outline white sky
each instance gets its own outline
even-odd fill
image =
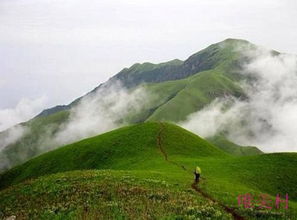
[[[67,104],[74,99],[84,94],[122,69],[131,65],[136,62],[161,62],[177,58],[185,59],[190,55],[211,44],[231,37],[246,39],[254,43],[285,52],[297,53],[297,2],[292,0],[167,0],[0,0],[0,117],[3,110],[15,111],[16,106],[24,99],[34,101],[46,97],[39,108],[34,105],[37,110],[58,104]]]

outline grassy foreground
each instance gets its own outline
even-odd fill
[[[297,195],[296,189],[297,177],[295,169],[297,164],[297,153],[267,154],[241,157],[229,155],[201,138],[173,124],[149,122],[126,127],[119,129],[63,147],[35,158],[0,175],[0,184],[2,189],[1,194],[0,209],[3,216],[17,215],[18,217],[42,219],[106,219],[173,219],[229,219],[233,216],[223,207],[227,207],[246,219],[296,219],[297,205],[296,201]],[[237,205],[237,196],[249,193],[256,195],[267,194],[273,200],[276,194],[289,194],[289,209],[268,209],[257,207],[249,210]],[[198,186],[203,194],[194,191],[191,187],[193,180],[192,170],[198,165],[202,168],[203,179]]]
[[[232,219],[230,214],[226,213],[219,205],[198,196],[192,191],[177,184],[172,184],[159,178],[160,174],[156,172],[147,172],[144,174],[140,172],[103,170],[99,171],[91,171],[77,171],[62,173],[40,178],[34,181],[28,181],[22,184],[7,189],[0,193],[1,198],[0,207],[7,216],[15,215],[22,219],[120,219],[196,219],[198,218],[203,219],[207,218],[212,219]]]

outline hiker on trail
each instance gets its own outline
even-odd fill
[[[201,176],[201,171],[200,167],[197,166],[194,172],[195,178],[195,183],[198,183],[199,182],[200,174]]]

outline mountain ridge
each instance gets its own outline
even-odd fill
[[[98,90],[102,86],[119,80],[121,83],[121,85],[128,88],[137,86],[142,83],[160,82],[181,79],[208,69],[214,64],[200,64],[203,59],[207,60],[207,57],[203,57],[209,54],[210,52],[211,56],[217,50],[227,45],[233,47],[237,44],[243,44],[253,46],[253,44],[248,41],[241,39],[228,38],[222,41],[211,45],[191,55],[184,61],[178,59],[174,59],[169,61],[156,64],[148,62],[140,63],[136,63],[130,66],[124,68],[105,82],[96,87],[92,90],[84,95],[76,99],[67,105],[58,105],[44,110],[35,117],[46,116],[50,114],[58,112],[58,111],[70,109],[73,106],[80,100],[84,97]],[[136,82],[126,81],[125,75],[135,74],[135,69],[146,66],[150,66],[149,70],[145,71],[141,75],[147,75],[160,73],[161,71],[165,72],[165,76],[170,71],[172,66],[174,67],[173,74],[185,74],[179,77],[175,76],[169,76],[169,78],[163,79],[158,78],[151,81],[149,80],[151,79],[143,80],[140,76],[141,80],[137,78]],[[188,74],[183,73],[186,69],[190,71]],[[210,49],[215,51],[209,52]],[[184,67],[181,66],[184,65]]]

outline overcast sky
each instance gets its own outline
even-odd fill
[[[77,97],[82,95],[124,68],[129,66],[136,62],[161,62],[177,58],[185,59],[190,55],[211,44],[229,38],[242,38],[258,44],[284,52],[297,53],[297,5],[296,0],[158,0],[0,0],[0,131],[1,129],[1,117],[12,117],[17,113],[19,121],[24,120],[44,108],[59,104],[67,104]],[[2,125],[2,129],[7,125]]]

